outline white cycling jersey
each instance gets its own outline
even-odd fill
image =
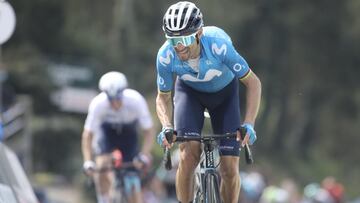
[[[142,129],[150,129],[153,125],[152,119],[145,99],[140,93],[135,90],[131,89],[125,89],[123,92],[122,102],[122,106],[117,110],[111,107],[110,101],[108,99],[107,95],[103,92],[97,95],[91,102],[89,106],[88,113],[87,117],[85,122],[84,129],[88,130],[96,135],[101,134],[101,126],[103,123],[122,124],[127,124],[132,123],[137,120],[139,124]]]

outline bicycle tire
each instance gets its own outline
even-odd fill
[[[214,174],[207,174],[205,181],[205,203],[221,203],[220,192],[219,188],[219,184],[217,176]]]
[[[204,203],[204,198],[201,180],[201,174],[199,173],[195,173],[194,182],[194,201],[192,202],[197,203]]]
[[[120,175],[121,174],[116,174],[114,175],[119,175],[119,177],[115,177],[115,179],[112,186],[112,203],[125,203],[129,202],[127,200],[126,194],[124,190],[124,185],[123,181],[124,181]]]
[[[112,196],[112,203],[126,203],[128,202],[126,197],[125,194],[125,193],[122,188],[117,188],[114,190],[114,194]]]
[[[123,195],[118,191],[116,191],[114,195],[111,197],[113,198],[112,201],[114,203],[122,203],[123,201],[123,196],[122,198]]]

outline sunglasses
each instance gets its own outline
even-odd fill
[[[196,40],[196,33],[186,36],[172,37],[167,37],[167,41],[173,46],[175,47],[176,46],[179,44],[182,44],[184,46],[188,46],[195,42]]]

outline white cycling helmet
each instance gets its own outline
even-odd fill
[[[115,99],[120,99],[122,94],[122,92],[128,85],[127,80],[124,74],[114,71],[112,71],[105,74],[100,78],[99,83],[99,89],[107,94],[107,95],[110,100]]]
[[[177,3],[170,6],[166,12],[163,18],[163,29],[167,37],[183,36],[190,35],[198,31],[203,25],[203,16],[199,8],[197,8],[195,4],[191,2],[185,1],[181,1]]]

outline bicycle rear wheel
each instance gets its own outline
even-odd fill
[[[219,188],[219,184],[217,176],[214,174],[207,174],[205,181],[205,202],[208,203],[221,203],[220,193]]]

